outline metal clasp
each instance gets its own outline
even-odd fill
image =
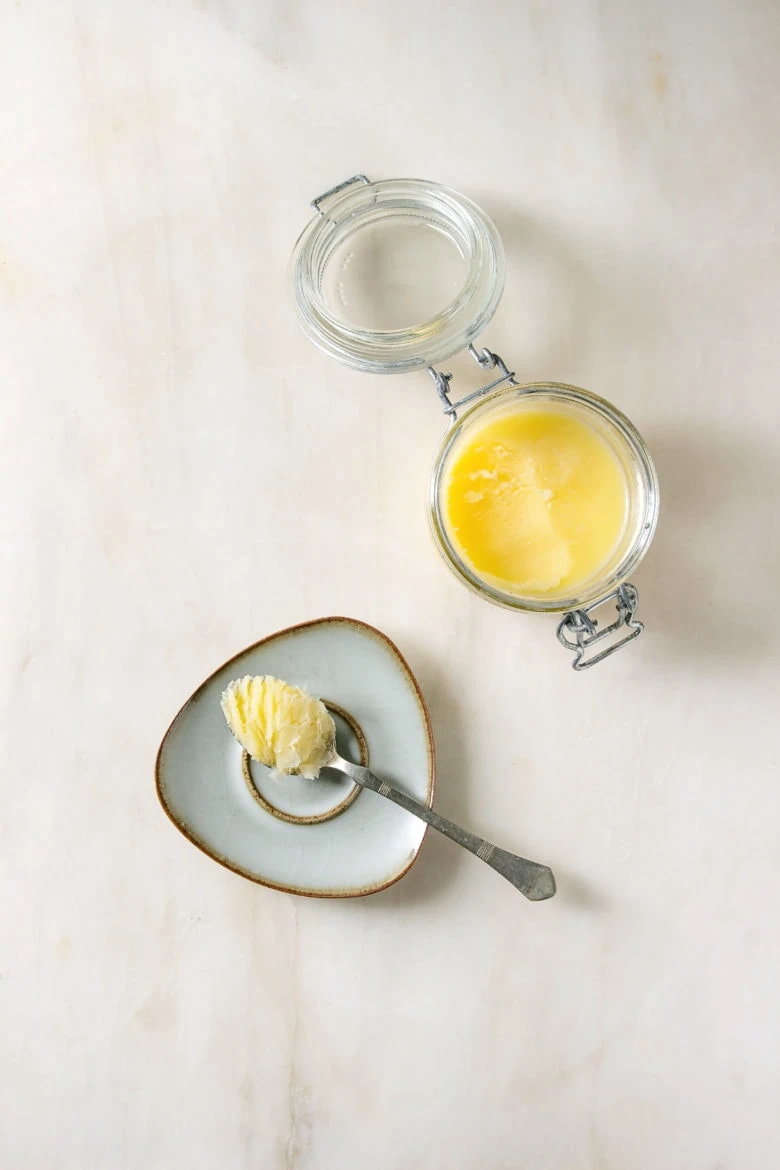
[[[584,670],[602,661],[643,632],[644,624],[635,617],[638,601],[638,591],[631,583],[624,583],[605,597],[589,606],[567,613],[558,625],[557,636],[561,644],[575,654],[573,669],[577,671]],[[616,601],[617,617],[612,623],[599,629],[597,620],[589,616],[592,611],[613,599]],[[590,658],[585,658],[587,649],[624,627],[630,632]]]
[[[501,375],[484,386],[453,403],[450,399],[450,382],[453,376],[451,373],[443,373],[429,365],[428,372],[434,381],[439,396],[444,406],[444,413],[449,416],[453,424],[457,419],[457,411],[466,404],[484,396],[505,383],[509,385],[517,385],[514,371],[510,371],[501,357],[485,347],[478,351],[472,342],[468,347],[468,352],[475,362],[483,369],[498,369]]]
[[[325,216],[320,203],[328,198],[340,192],[351,185],[357,183],[361,183],[365,185],[371,185],[371,181],[366,175],[361,173],[353,176],[336,185],[312,200],[310,205],[315,213],[319,216]]]

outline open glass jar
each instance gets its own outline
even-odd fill
[[[411,179],[374,182],[358,174],[318,197],[311,203],[315,214],[299,238],[292,257],[291,276],[297,316],[304,331],[319,348],[352,368],[385,374],[427,369],[450,423],[434,462],[429,504],[432,533],[445,562],[464,583],[491,602],[519,611],[559,613],[558,640],[574,653],[573,667],[579,671],[597,663],[643,631],[636,617],[637,591],[626,579],[643,558],[652,540],[658,517],[658,482],[650,455],[634,425],[610,403],[578,387],[549,382],[520,385],[500,356],[473,343],[494,315],[504,287],[504,254],[498,231],[481,209],[462,195],[434,183]],[[521,515],[532,519],[533,533],[520,526],[498,533],[498,543],[533,544],[537,561],[542,554],[559,565],[554,576],[546,579],[501,576],[474,558],[460,538],[448,501],[459,460],[483,436],[506,420],[530,433],[549,423],[583,443],[611,479],[620,514],[604,556],[572,573],[558,564],[567,552],[547,514],[555,493],[524,464],[518,477],[517,451],[508,456],[504,443],[492,444],[500,458],[510,458],[512,475],[502,466],[470,473],[497,481],[499,490],[522,500]],[[489,377],[484,386],[453,402],[450,376],[435,367],[463,349]],[[558,467],[561,459],[544,433],[533,448]],[[592,614],[600,606],[614,600],[617,616],[602,626]],[[584,549],[593,533],[575,516],[574,543]],[[559,514],[570,518],[570,501],[555,501]],[[482,498],[475,490],[465,497]]]

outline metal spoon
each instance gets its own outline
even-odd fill
[[[376,775],[367,768],[353,763],[341,757],[333,746],[324,767],[329,767],[342,772],[358,784],[392,801],[471,852],[498,872],[531,901],[540,901],[552,897],[556,891],[555,879],[550,868],[510,853],[456,825]]]

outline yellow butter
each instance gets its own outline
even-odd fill
[[[460,558],[482,579],[518,596],[555,598],[575,596],[578,587],[596,576],[616,549],[627,520],[627,485],[622,467],[612,450],[595,430],[568,411],[545,407],[508,410],[467,431],[450,464],[444,487],[444,516],[449,536]]]
[[[231,732],[253,759],[282,774],[298,773],[309,778],[314,778],[327,761],[335,736],[335,724],[324,704],[304,691],[272,676],[246,676],[230,683],[221,698],[221,707]]]

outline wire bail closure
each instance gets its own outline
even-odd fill
[[[560,643],[576,655],[571,665],[575,671],[585,670],[607,658],[643,632],[644,624],[635,617],[638,604],[638,591],[631,583],[623,583],[608,595],[586,607],[567,613],[558,625],[557,636]],[[614,621],[599,630],[597,619],[589,617],[592,611],[612,600],[616,600],[617,616]],[[629,631],[625,635],[590,658],[586,657],[587,650],[624,627]]]
[[[453,424],[457,421],[457,411],[465,405],[482,397],[504,384],[517,385],[514,371],[510,371],[501,357],[485,347],[478,351],[472,342],[468,347],[468,352],[475,362],[483,369],[499,369],[500,376],[484,386],[453,403],[450,398],[450,385],[453,375],[436,370],[433,366],[427,366],[428,372],[434,382],[445,413]]]

